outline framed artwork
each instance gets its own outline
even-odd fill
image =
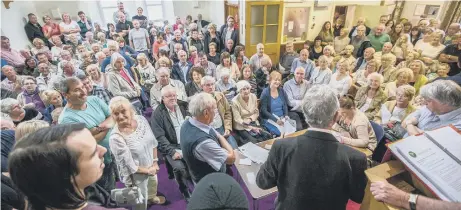
[[[433,16],[437,16],[440,9],[440,5],[426,5],[425,12],[426,15]]]
[[[289,40],[296,41],[302,40],[303,33],[307,33],[309,29],[309,17],[310,7],[285,7],[283,26],[283,32],[282,36],[283,36],[282,42],[285,42]]]
[[[416,5],[414,13],[414,16],[419,16],[424,15],[424,10],[425,12],[426,5],[421,4],[417,4],[419,5]]]

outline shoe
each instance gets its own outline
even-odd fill
[[[186,203],[190,203],[189,202],[191,195],[188,189],[184,190],[182,193],[184,198],[186,202]]]
[[[148,201],[148,205],[162,205],[166,204],[167,201],[165,197],[163,196],[157,196],[156,198],[150,199]]]

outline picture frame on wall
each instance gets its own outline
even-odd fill
[[[417,5],[416,5],[414,13],[414,16],[419,16],[424,15],[425,10],[426,6],[427,5],[419,4]]]
[[[327,9],[330,5],[332,1],[330,0],[314,0],[314,9],[316,10]]]

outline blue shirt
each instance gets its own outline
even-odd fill
[[[125,58],[126,62],[125,63],[125,67],[128,71],[129,69],[130,74],[132,74],[131,72],[131,67],[134,65],[133,62],[130,57],[123,53],[119,53]],[[110,55],[108,58],[107,56],[103,62],[102,61],[101,68],[101,72],[105,73],[105,69],[107,65],[110,65],[111,57]],[[134,79],[133,75],[131,75],[133,77]]]
[[[311,74],[315,67],[315,65],[313,61],[308,59],[307,61],[302,61],[298,58],[295,58],[293,61],[291,68],[291,72],[293,75],[297,67],[303,67],[305,70],[305,79],[309,81]]]
[[[107,119],[106,118],[110,117],[109,108],[105,102],[99,98],[95,96],[88,96],[86,104],[87,106],[85,110],[74,110],[67,107],[64,108],[58,120],[58,124],[77,123],[84,123],[89,130],[97,126]],[[104,160],[105,164],[111,163],[112,162],[109,144],[109,135],[111,132],[110,130],[105,137],[98,144],[106,148],[108,150],[104,156]]]
[[[445,114],[441,115],[437,115],[429,110],[428,108],[424,106],[410,115],[410,117],[414,117],[417,119],[418,123],[417,127],[422,130],[426,131],[435,129],[450,125],[451,124],[456,127],[456,128],[461,129],[461,107]]]

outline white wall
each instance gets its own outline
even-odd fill
[[[401,17],[404,17],[409,19],[412,23],[413,24],[417,24],[417,23],[420,18],[419,16],[414,16],[414,12],[416,8],[416,6],[420,4],[423,5],[440,5],[440,8],[437,16],[435,17],[427,17],[430,18],[435,18],[440,20],[444,16],[443,11],[447,11],[444,7],[446,6],[446,1],[438,0],[430,1],[426,1],[422,0],[424,1],[406,1],[405,4]]]
[[[23,18],[27,18],[27,13],[36,13],[33,2],[16,1],[11,3],[10,4],[10,9],[6,9],[3,4],[0,5],[1,9],[1,27],[2,35],[9,37],[12,48],[17,49],[23,49],[30,43],[27,37],[24,29],[24,25]]]

